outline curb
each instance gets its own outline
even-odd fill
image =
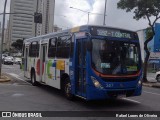
[[[160,84],[152,83],[144,83],[141,85],[148,87],[160,88]]]
[[[9,77],[5,75],[0,76],[3,78],[0,79],[0,83],[8,82],[11,81]]]
[[[152,86],[152,87],[159,88],[160,88],[160,85],[155,85],[157,84],[153,85]]]

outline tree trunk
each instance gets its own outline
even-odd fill
[[[148,66],[148,62],[150,54],[150,52],[146,52],[146,51],[145,49],[146,55],[144,63],[143,77],[143,82],[148,82],[147,77],[147,72]]]
[[[143,82],[148,82],[147,78],[147,74],[148,62],[150,54],[150,53],[147,46],[149,42],[153,39],[153,36],[151,36],[151,37],[147,39],[144,43],[144,49],[146,53],[146,55],[144,63],[143,77]]]

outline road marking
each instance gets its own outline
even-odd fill
[[[20,93],[16,93],[11,95],[13,96],[11,97],[20,97],[25,95]]]
[[[23,81],[30,85],[32,84],[20,78],[20,76],[14,73],[6,73],[18,79],[19,80]]]
[[[10,75],[14,77],[19,78],[19,75],[18,75],[14,73],[7,73]]]
[[[143,92],[156,95],[160,95],[160,94],[151,92],[145,91],[143,91]]]
[[[18,74],[20,75],[24,74],[22,73]]]
[[[127,100],[133,102],[140,104],[140,102],[138,101],[126,98],[122,98],[122,99]]]

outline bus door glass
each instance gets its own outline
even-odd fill
[[[29,73],[28,68],[28,59],[29,53],[28,55],[29,51],[29,48],[27,47],[25,47],[24,60],[24,76],[27,77],[28,77],[28,71]]]
[[[86,44],[85,39],[78,39],[77,42],[77,67],[76,67],[77,69],[76,74],[77,72],[76,85],[76,93],[81,96],[85,97],[86,95]]]
[[[47,48],[47,44],[42,44],[41,47],[41,51],[40,64],[40,77],[42,82],[45,82],[46,76],[46,71],[45,73],[46,69],[45,70],[46,66],[46,60]]]

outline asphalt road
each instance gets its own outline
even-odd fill
[[[0,111],[93,111],[96,115],[96,111],[160,111],[160,89],[157,88],[143,87],[143,91],[141,96],[135,97],[123,98],[119,98],[115,100],[106,100],[98,101],[86,102],[83,100],[77,98],[75,101],[70,101],[66,99],[65,98],[62,93],[58,90],[48,86],[41,85],[37,87],[31,85],[30,82],[23,77],[23,72],[20,70],[18,65],[3,65],[2,68],[2,72],[8,74],[13,80],[12,82],[8,83],[1,83],[0,86]]]

